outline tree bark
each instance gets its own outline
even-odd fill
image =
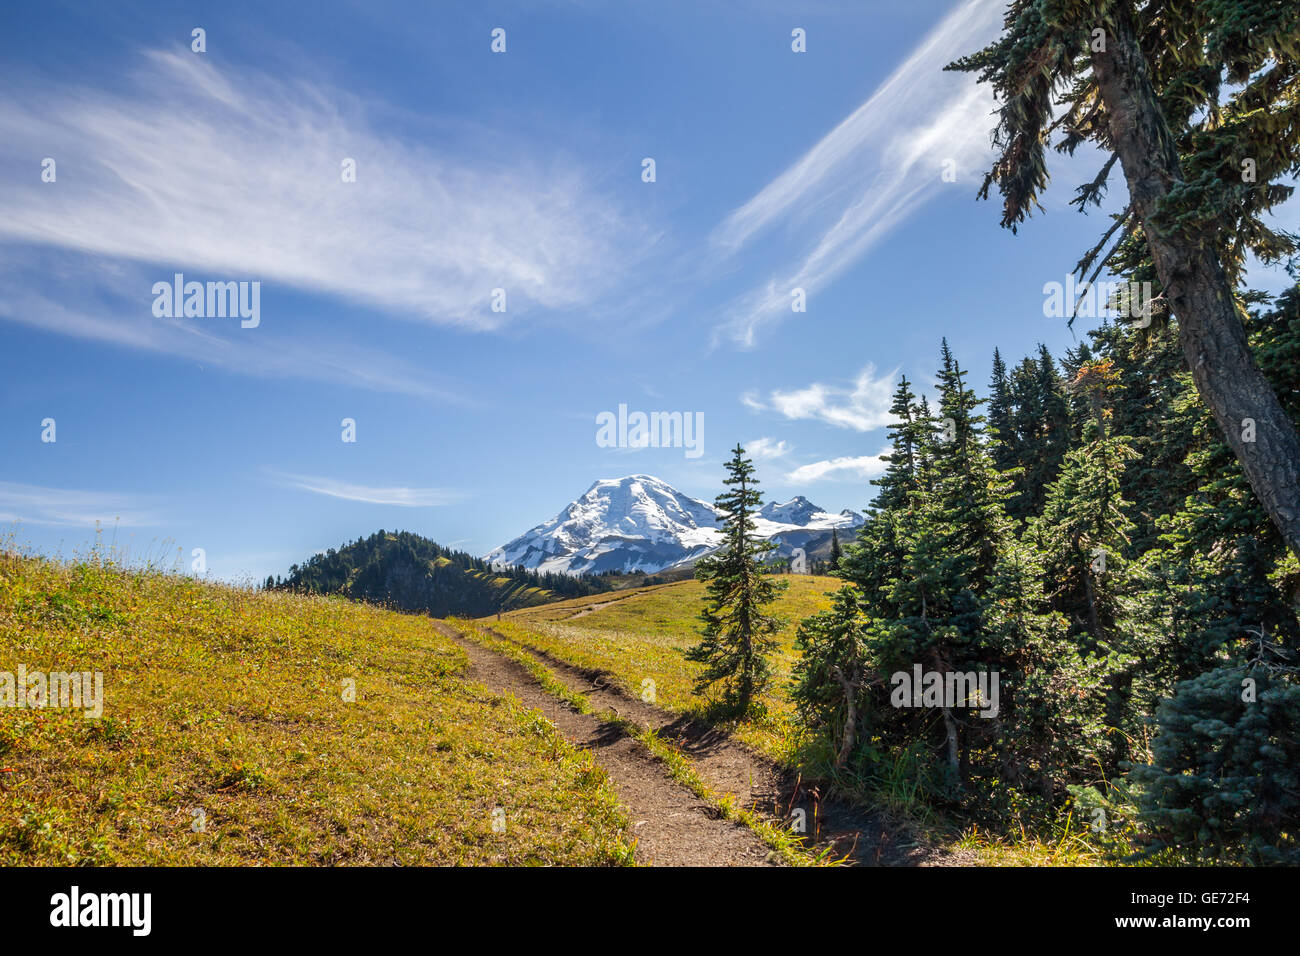
[[[840,685],[845,697],[846,714],[840,749],[835,762],[835,767],[841,767],[847,762],[856,741],[856,697],[860,679],[848,680],[839,666],[832,666],[832,674]]]
[[[945,706],[941,710],[944,723],[949,764],[960,783],[961,778],[957,727],[950,710]]]
[[[1255,364],[1237,309],[1232,288],[1215,247],[1178,234],[1169,225],[1153,225],[1152,217],[1162,199],[1183,179],[1176,146],[1158,102],[1127,4],[1119,4],[1114,22],[1109,25],[1104,51],[1091,52],[1093,71],[1106,110],[1112,146],[1120,159],[1135,212],[1141,223],[1164,293],[1178,322],[1180,344],[1198,392],[1210,410],[1260,502],[1290,549],[1300,557],[1300,438],[1267,379]],[[1255,442],[1242,441],[1245,419],[1255,420]]]

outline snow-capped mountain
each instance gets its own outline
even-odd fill
[[[598,481],[555,517],[484,556],[492,563],[560,573],[583,574],[607,571],[651,573],[690,563],[718,547],[721,541],[721,519],[714,505],[680,492],[662,480],[644,474]],[[851,510],[831,515],[799,496],[783,504],[770,503],[762,508],[756,521],[757,534],[776,542],[779,554],[787,556],[799,546],[811,557],[824,545],[828,548],[832,529],[849,530],[862,524],[863,518]]]
[[[801,495],[783,503],[769,502],[760,509],[759,518],[771,523],[809,529],[828,530],[833,528],[856,527],[863,523],[862,517],[856,513],[847,509],[837,514],[829,514]],[[760,521],[759,528],[764,527]]]

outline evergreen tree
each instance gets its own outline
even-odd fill
[[[894,581],[903,573],[904,548],[901,527],[909,522],[921,490],[920,479],[927,469],[934,428],[927,400],[923,397],[918,404],[907,379],[904,375],[894,393],[890,411],[895,421],[887,434],[892,450],[881,458],[887,463],[885,472],[872,483],[878,490],[854,543],[849,545],[840,564],[842,576],[852,581],[864,592],[870,605],[886,616],[896,609],[890,602],[889,591]]]
[[[1061,804],[1071,786],[1091,780],[1100,761],[1111,752],[1106,720],[1109,683],[1127,662],[1120,654],[1081,651],[1070,637],[1066,616],[1050,608],[1042,586],[1047,577],[1039,551],[1028,542],[1013,542],[1003,551],[991,582],[986,622],[1002,675],[1002,709],[991,728],[996,765],[990,767],[984,782],[995,794],[988,802],[1014,805],[1016,794],[1002,791],[1001,783],[1024,793],[1037,793],[1048,809]]]
[[[924,419],[917,407],[910,383],[904,375],[894,393],[889,411],[894,420],[886,436],[893,451],[880,457],[887,463],[884,474],[872,483],[880,489],[871,507],[882,511],[898,507],[906,507],[909,497],[916,489],[916,481],[920,465],[920,449],[927,439],[931,425],[926,411]]]
[[[757,539],[753,519],[763,504],[751,459],[746,459],[743,447],[737,445],[726,465],[728,476],[723,483],[730,488],[715,499],[716,508],[725,516],[722,531],[723,542],[719,551],[697,562],[696,577],[706,582],[706,606],[701,615],[703,640],[686,653],[689,659],[706,665],[697,682],[697,693],[721,683],[723,702],[739,716],[746,716],[754,709],[771,676],[770,656],[776,646],[775,635],[782,622],[763,611],[787,585],[763,573],[761,557],[774,549],[774,545]]]
[[[1054,361],[1045,347],[1040,346],[1038,358],[1026,357],[1011,373],[1008,381],[1006,423],[992,430],[991,450],[998,468],[1011,479],[1012,494],[1007,504],[1008,515],[1021,521],[1042,514],[1046,488],[1057,475],[1071,442],[1070,417],[1068,399]],[[1001,410],[991,403],[991,414],[995,409],[1001,418]]]
[[[894,428],[891,464],[878,483],[882,491],[842,566],[853,588],[840,591],[831,610],[805,622],[796,693],[806,722],[835,736],[836,755],[843,761],[850,712],[857,739],[893,752],[923,750],[922,776],[941,770],[953,784],[966,783],[964,800],[974,807],[1007,809],[1032,790],[1050,807],[1064,798],[1066,786],[1091,774],[1103,749],[1106,681],[1120,665],[1118,656],[1075,648],[1066,618],[1051,608],[1040,583],[1044,573],[1033,545],[1015,542],[1006,512],[1009,484],[994,465],[974,394],[965,386],[963,370],[945,343],[941,353],[938,411],[933,420],[914,430],[916,474],[903,470],[906,428]],[[934,710],[894,707],[889,686],[893,674],[910,674],[918,664],[928,672],[997,674],[1005,689],[1000,713],[976,718],[943,704]],[[927,403],[922,399],[911,415],[920,418]]]
[[[1121,478],[1121,493],[1131,503],[1130,517],[1134,525],[1130,539],[1130,557],[1145,553],[1158,543],[1160,518],[1178,510],[1196,486],[1185,461],[1187,450],[1198,441],[1192,432],[1200,414],[1200,402],[1190,376],[1183,367],[1174,332],[1167,324],[1144,330],[1129,328],[1119,323],[1106,322],[1090,334],[1096,358],[1110,361],[1119,374],[1110,431],[1128,438],[1134,453]],[[1080,436],[1091,416],[1085,395],[1075,394],[1077,428]],[[1075,375],[1085,362],[1081,362],[1072,369]]]
[[[1042,398],[1044,417],[1041,438],[1041,481],[1050,482],[1058,472],[1071,442],[1070,412],[1065,383],[1050,352],[1045,345],[1040,344],[1037,359],[1037,389]]]
[[[1001,472],[1009,472],[1021,465],[1021,456],[1013,419],[1015,406],[1007,370],[999,351],[995,347],[990,385],[991,391],[988,408],[988,431],[992,440],[991,452],[995,467]]]
[[[1236,289],[1248,252],[1270,263],[1297,253],[1298,237],[1270,227],[1263,217],[1294,190],[1279,181],[1300,169],[1300,124],[1294,121],[1294,88],[1300,78],[1299,13],[1295,4],[1235,0],[1155,3],[1012,0],[1000,36],[988,47],[951,65],[990,83],[1001,104],[994,140],[1001,151],[985,181],[981,197],[996,183],[1003,198],[1002,226],[1014,229],[1035,206],[1048,181],[1045,155],[1049,145],[1070,153],[1088,142],[1109,154],[1097,177],[1080,189],[1075,202],[1081,209],[1100,201],[1117,162],[1129,185],[1128,203],[1096,246],[1075,267],[1081,279],[1108,267],[1123,275],[1150,269],[1176,323],[1187,370],[1258,498],[1292,552],[1300,557],[1300,436],[1284,405],[1250,352]],[[1249,418],[1257,424],[1254,442],[1246,442],[1241,423]]]
[[[1095,361],[1082,367],[1075,381],[1076,392],[1086,396],[1094,417],[1087,432],[1090,442],[1068,453],[1062,473],[1048,492],[1046,509],[1035,527],[1038,545],[1047,557],[1044,573],[1055,586],[1053,605],[1075,622],[1075,632],[1087,636],[1083,646],[1094,648],[1112,642],[1124,613],[1120,605],[1125,572],[1124,563],[1131,528],[1119,483],[1127,461],[1134,455],[1126,438],[1107,434],[1111,398],[1119,376],[1109,361]]]
[[[1244,859],[1254,864],[1300,864],[1300,684],[1258,664],[1254,666],[1220,666],[1180,685],[1174,695],[1159,706],[1152,764],[1136,767],[1130,776],[1139,784],[1140,822],[1156,836],[1155,850],[1168,846],[1201,861]]]
[[[1166,693],[1178,681],[1186,680],[1221,662],[1223,656],[1242,664],[1249,633],[1261,629],[1288,649],[1300,649],[1300,625],[1296,612],[1300,604],[1300,567],[1267,516],[1184,372],[1184,388],[1174,403],[1172,417],[1184,423],[1176,434],[1188,436],[1178,444],[1189,491],[1159,519],[1159,545],[1143,557],[1150,583],[1146,601],[1150,613],[1161,615],[1174,638],[1166,673]],[[1300,365],[1288,359],[1300,353],[1300,311],[1295,288],[1278,298],[1276,308],[1255,314],[1247,326],[1264,368],[1278,394],[1288,397],[1288,413],[1300,420]],[[1160,440],[1170,440],[1176,433],[1166,432]]]
[[[865,636],[869,622],[862,612],[860,592],[850,585],[846,585],[834,594],[831,609],[811,616],[799,624],[794,647],[801,655],[793,670],[790,695],[805,725],[815,729],[827,729],[837,740],[835,767],[843,766],[856,748],[863,729],[863,709],[866,705],[865,685],[871,678],[871,662]]]
[[[915,664],[942,673],[980,671],[997,667],[994,643],[984,625],[991,580],[1010,527],[1003,506],[1008,492],[980,439],[982,418],[974,413],[979,403],[964,384],[964,374],[945,341],[942,346],[939,379],[939,409],[933,425],[934,437],[921,457],[923,467],[905,519],[896,511],[883,512],[867,532],[851,580],[862,582],[869,615],[879,623],[873,628],[872,653],[879,673],[910,672]],[[886,717],[894,726],[885,737],[927,739],[941,753],[954,783],[961,777],[961,766],[989,735],[991,729],[963,722],[946,706],[940,708],[941,724],[935,725],[918,711],[898,711]]]
[[[1159,696],[1159,682],[1148,679],[1147,662],[1161,660],[1167,652],[1165,632],[1141,608],[1141,581],[1127,557],[1132,527],[1120,488],[1125,467],[1135,455],[1127,438],[1107,431],[1120,377],[1110,360],[1095,360],[1080,366],[1071,388],[1092,416],[1084,428],[1085,444],[1068,452],[1060,475],[1049,489],[1044,513],[1031,530],[1042,555],[1053,608],[1065,616],[1073,642],[1088,654],[1113,658],[1105,721],[1112,730],[1105,766],[1111,770],[1130,755],[1129,740],[1141,731],[1142,717],[1150,712]]]
[[[1178,357],[1169,325],[1140,328],[1107,322],[1057,364],[1042,347],[1008,374],[1000,353],[995,358],[987,424],[947,342],[941,350],[937,412],[904,381],[894,394],[891,448],[866,520],[840,562],[841,589],[829,610],[803,621],[791,695],[803,724],[820,735],[834,761],[858,774],[908,765],[930,799],[955,797],[964,810],[994,821],[1061,806],[1071,792],[1079,803],[1104,779],[1138,800],[1138,822],[1164,847],[1259,862],[1294,860],[1297,814],[1294,743],[1300,720],[1300,566],[1259,501]],[[891,707],[890,678],[919,664],[930,672],[994,671],[1001,676],[1001,710],[988,721],[945,705],[931,709]],[[1245,323],[1252,347],[1288,413],[1300,419],[1300,292],[1291,290]],[[1255,702],[1234,697],[1248,677],[1267,693]],[[960,788],[935,790],[928,782],[938,770]],[[1023,529],[1008,516],[1026,501]],[[1128,787],[1117,775],[1133,764]]]

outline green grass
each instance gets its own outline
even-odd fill
[[[451,623],[464,635],[509,658],[524,667],[543,689],[558,699],[566,702],[581,714],[593,714],[603,721],[613,724],[635,739],[663,764],[671,776],[712,807],[721,817],[746,825],[790,866],[834,865],[843,861],[831,859],[828,850],[815,851],[805,846],[804,841],[788,829],[777,825],[767,818],[737,803],[732,795],[719,793],[711,788],[692,763],[679,749],[650,729],[639,725],[610,711],[597,711],[586,695],[569,689],[552,671],[530,654],[509,641],[500,640],[471,621],[452,619]]]
[[[661,584],[617,590],[572,598],[539,606],[515,609],[503,613],[503,619],[508,620],[521,616],[530,621],[561,621],[571,617],[591,605],[609,602],[619,602],[632,596],[647,594],[677,585]]]
[[[607,671],[624,690],[640,696],[645,679],[654,681],[656,703],[668,710],[708,719],[712,700],[693,689],[702,665],[686,660],[684,652],[699,641],[699,614],[703,607],[704,585],[694,580],[645,589],[577,619],[572,616],[585,605],[625,597],[621,594],[592,596],[542,608],[512,612],[499,622],[486,620],[511,638],[577,666]],[[762,754],[788,764],[797,763],[800,748],[808,743],[797,724],[786,691],[791,670],[798,655],[793,646],[796,627],[802,618],[831,606],[827,593],[839,587],[839,580],[826,576],[786,575],[781,578],[791,584],[770,609],[787,623],[778,636],[778,651],[773,661],[774,681],[762,701],[768,711],[763,717],[726,725],[733,735]]]
[[[386,864],[614,864],[630,862],[627,824],[606,776],[590,755],[570,747],[544,718],[467,680],[464,651],[436,631],[432,621],[339,600],[250,591],[149,571],[121,570],[91,560],[67,565],[0,552],[0,671],[103,671],[105,704],[100,720],[61,709],[0,709],[0,864]],[[505,832],[493,832],[493,810],[505,810]],[[355,702],[344,701],[345,681],[355,681]]]
[[[790,585],[771,610],[787,623],[779,635],[773,682],[763,699],[766,715],[737,722],[715,719],[711,698],[694,690],[701,666],[686,659],[685,651],[697,643],[705,590],[701,582],[689,581],[642,589],[632,594],[597,595],[507,614],[500,620],[483,621],[522,646],[542,651],[570,664],[606,672],[623,690],[640,697],[646,679],[654,681],[657,704],[665,709],[722,726],[745,745],[783,765],[797,769],[807,778],[832,779],[836,790],[911,828],[930,842],[976,853],[980,865],[1105,865],[1127,850],[1117,843],[1112,852],[1067,813],[1050,832],[998,834],[959,825],[935,812],[924,800],[908,753],[893,754],[878,775],[867,781],[831,771],[832,744],[810,736],[799,727],[787,695],[790,672],[798,653],[792,645],[799,620],[830,606],[829,594],[841,585],[837,578],[788,574]],[[608,606],[576,618],[582,607],[624,597]]]

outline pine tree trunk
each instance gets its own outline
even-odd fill
[[[940,710],[944,726],[948,759],[949,764],[959,787],[962,783],[962,778],[960,762],[959,737],[957,725],[948,706],[942,706]],[[942,674],[951,671],[950,667],[937,651],[932,651],[931,655],[932,665],[936,671]]]
[[[855,679],[851,681],[844,675],[840,667],[834,666],[832,670],[832,674],[840,685],[845,697],[846,714],[840,749],[835,762],[835,767],[842,767],[847,761],[856,742],[856,699],[859,680],[855,674]]]
[[[1106,37],[1105,50],[1091,53],[1093,71],[1107,112],[1112,144],[1121,161],[1133,206],[1140,221],[1166,297],[1178,322],[1180,343],[1200,396],[1210,409],[1256,495],[1292,551],[1300,557],[1300,438],[1270,385],[1253,360],[1225,270],[1213,246],[1178,236],[1169,224],[1152,225],[1152,216],[1161,201],[1182,179],[1177,150],[1157,100],[1127,5],[1122,5]],[[1244,419],[1255,421],[1255,442],[1242,441]]]
[[[944,706],[941,711],[944,723],[948,755],[948,761],[956,779],[960,783],[961,777],[957,727],[950,710]]]

